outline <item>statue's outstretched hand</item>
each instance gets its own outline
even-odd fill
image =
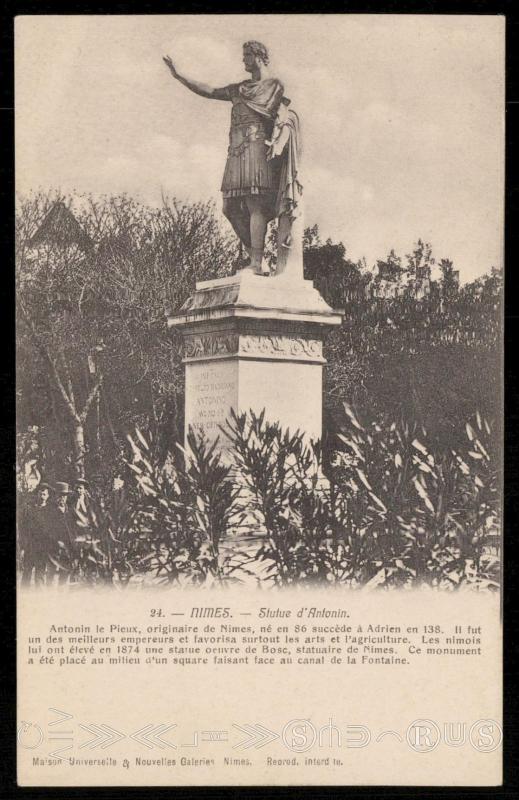
[[[163,57],[163,60],[170,70],[172,74],[174,77],[178,77],[178,74],[176,69],[170,56],[168,55],[167,55]]]

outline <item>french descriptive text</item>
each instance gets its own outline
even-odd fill
[[[483,653],[484,633],[481,625],[453,622],[440,624],[433,619],[422,624],[390,623],[381,618],[353,618],[346,609],[329,609],[303,606],[296,611],[264,607],[252,614],[228,608],[194,608],[182,614],[160,607],[145,610],[144,619],[131,624],[108,619],[95,624],[65,624],[57,619],[27,636],[25,647],[26,664],[31,665],[47,665],[62,668],[77,666],[171,665],[176,667],[225,666],[282,666],[301,665],[311,667],[334,665],[338,668],[372,666],[405,667],[420,659],[435,659],[439,657],[480,657]]]

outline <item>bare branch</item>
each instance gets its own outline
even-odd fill
[[[68,394],[70,401],[75,408],[76,406],[75,399],[72,382],[69,370],[64,357],[63,353],[61,353],[61,361],[66,379]]]
[[[63,399],[71,417],[76,423],[80,422],[74,402],[69,396],[64,386],[54,361],[51,357],[47,349],[38,334],[31,318],[20,300],[19,305],[32,337],[37,347],[44,359],[49,365],[58,389]]]
[[[102,383],[102,377],[101,375],[91,390],[87,398],[84,406],[82,411],[79,415],[79,420],[82,424],[85,422],[89,411],[92,404],[98,393]]]

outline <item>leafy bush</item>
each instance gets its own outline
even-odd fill
[[[279,586],[318,584],[390,589],[422,586],[448,590],[464,588],[493,591],[499,587],[499,467],[492,447],[495,437],[490,425],[478,413],[465,427],[463,447],[443,450],[430,442],[424,428],[380,420],[363,425],[346,405],[338,448],[324,455],[318,443],[308,443],[301,432],[292,433],[266,420],[264,413],[232,414],[223,431],[229,445],[222,449],[197,432],[189,431],[187,452],[179,446],[163,460],[150,434],[145,437],[138,428],[128,439],[130,450],[126,463],[134,485],[119,480],[111,495],[89,505],[89,512],[77,521],[79,534],[71,548],[63,550],[58,563],[70,573],[72,583],[114,583],[120,587],[134,581],[183,585],[220,585],[247,580]]]
[[[322,471],[323,455],[318,444],[308,443],[300,432],[291,433],[267,421],[264,414],[232,414],[224,430],[232,444],[225,457],[199,433],[189,432],[187,453],[179,447],[162,462],[157,449],[137,428],[135,437],[128,437],[132,453],[126,464],[135,481],[135,489],[117,486],[109,499],[90,503],[89,513],[77,521],[79,534],[71,548],[63,550],[58,564],[70,573],[72,582],[115,582],[120,586],[136,579],[165,583],[207,585],[251,578],[283,586],[318,583],[390,588],[423,586],[450,590],[464,587],[493,590],[499,586],[499,471],[492,448],[494,437],[490,425],[478,414],[465,427],[465,446],[443,451],[431,447],[425,430],[381,420],[363,426],[349,407],[345,406],[343,431],[339,436],[340,446],[327,457],[327,476]]]
[[[230,467],[225,465],[215,451],[216,443],[209,445],[203,434],[189,433],[187,453],[179,446],[163,463],[159,458],[137,428],[135,439],[128,437],[132,450],[132,460],[127,463],[133,473],[139,489],[139,496],[135,502],[134,527],[127,529],[126,544],[127,559],[134,574],[145,575],[151,573],[161,583],[210,583],[231,580],[233,573],[245,559],[238,554],[221,557],[220,542],[229,527],[235,504],[236,490],[229,478]]]
[[[492,432],[489,425],[477,414],[474,426],[466,424],[466,444],[463,449],[442,451],[428,446],[426,430],[418,431],[404,423],[400,425],[375,422],[364,428],[350,409],[345,407],[350,422],[349,430],[340,436],[344,447],[335,454],[332,481],[338,490],[341,526],[347,533],[350,547],[356,554],[359,583],[404,586],[423,584],[448,589],[474,583],[479,588],[497,588],[499,580],[498,555],[495,551],[499,528],[498,468],[492,455]]]
[[[318,490],[322,480],[319,475],[319,457],[315,447],[306,444],[302,433],[283,431],[278,424],[267,423],[264,412],[258,415],[251,413],[238,415],[233,412],[226,428],[232,441],[234,462],[233,479],[241,496],[243,508],[237,514],[237,525],[251,532],[264,534],[264,541],[258,549],[255,559],[265,563],[265,578],[283,586],[316,579],[324,570],[320,545],[329,522],[324,491]]]
[[[268,562],[267,577],[278,585],[313,583],[342,583],[352,586],[411,587],[424,584],[446,590],[467,585],[491,589],[499,585],[498,535],[499,525],[498,470],[491,454],[493,438],[490,426],[477,414],[473,425],[466,425],[466,448],[441,452],[428,447],[426,430],[418,431],[405,424],[375,422],[364,428],[346,405],[344,431],[340,436],[342,447],[331,455],[327,478],[319,472],[320,452],[314,445],[305,444],[302,434],[291,434],[266,422],[263,415],[233,415],[228,427],[235,449],[236,481],[247,489],[246,519],[265,533],[265,541],[257,552],[257,560]]]

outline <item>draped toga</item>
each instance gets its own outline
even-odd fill
[[[290,101],[284,97],[284,85],[274,77],[259,81],[247,80],[216,90],[218,99],[232,101],[232,109],[228,153],[221,188],[224,198],[241,197],[251,195],[265,195],[275,210],[275,214],[294,213],[302,188],[297,179],[300,148],[299,121],[297,115],[288,108]]]
[[[228,99],[233,103],[227,160],[221,187],[224,198],[252,195],[276,194],[278,190],[280,165],[277,160],[267,160],[268,147],[266,143],[271,137],[277,112],[283,96],[283,86],[277,79],[268,79],[260,81],[248,80],[238,84],[232,84],[222,90],[222,99]]]

